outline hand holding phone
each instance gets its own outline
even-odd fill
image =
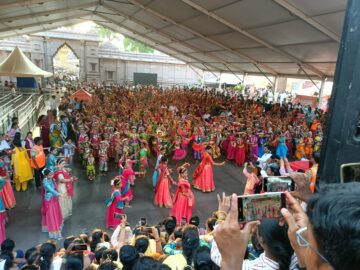
[[[264,218],[281,218],[281,209],[286,207],[285,197],[284,193],[280,192],[273,192],[269,193],[259,194],[239,196],[238,199],[238,212],[239,212],[238,216],[239,222],[247,222],[256,220],[260,220]]]

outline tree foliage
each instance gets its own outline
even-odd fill
[[[154,49],[139,42],[130,38],[126,37],[124,39],[124,45],[125,51],[131,52],[142,53],[154,53]]]
[[[95,28],[95,29],[99,36],[103,39],[111,40],[112,39],[114,35],[113,31],[107,28],[100,25],[96,25]]]

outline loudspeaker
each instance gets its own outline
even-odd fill
[[[360,0],[348,0],[347,8],[335,74],[334,83],[326,124],[321,152],[317,183],[336,183],[340,182],[340,168],[343,163],[360,162],[360,44]]]

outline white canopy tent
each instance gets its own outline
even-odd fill
[[[38,67],[23,53],[19,47],[16,47],[4,61],[0,65],[0,76],[21,77],[50,77],[54,75],[49,72],[43,70]]]
[[[116,31],[174,57],[194,67],[213,72],[244,74],[255,74],[276,77],[310,77],[318,79],[332,78],[334,75],[347,0],[204,0],[72,0],[55,1],[51,0],[5,0],[0,2],[0,39],[14,36],[41,32],[63,26],[90,20]]]

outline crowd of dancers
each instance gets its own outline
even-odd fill
[[[280,159],[291,157],[299,160],[312,158],[314,152],[318,152],[321,145],[324,115],[321,111],[289,103],[279,104],[264,104],[259,101],[246,99],[238,95],[231,96],[197,89],[161,91],[152,87],[142,87],[135,90],[131,90],[120,87],[112,90],[92,89],[94,93],[88,102],[80,102],[63,97],[59,106],[39,118],[40,136],[33,140],[30,132],[23,141],[16,131],[17,126],[13,124],[9,133],[15,136],[2,138],[9,142],[11,155],[4,154],[0,163],[3,186],[4,202],[12,201],[13,196],[10,179],[14,180],[17,190],[26,191],[28,181],[35,177],[36,184],[43,187],[42,226],[51,238],[60,238],[64,220],[71,216],[73,191],[72,184],[76,179],[66,165],[71,164],[75,152],[78,157],[89,181],[96,181],[96,174],[107,175],[109,167],[117,167],[118,176],[111,180],[112,190],[111,195],[106,202],[107,207],[106,227],[115,228],[120,223],[125,207],[131,207],[131,202],[134,198],[132,191],[136,177],[143,178],[151,172],[155,206],[171,208],[170,214],[176,217],[178,222],[185,218],[189,222],[195,202],[192,187],[203,192],[211,192],[215,190],[215,184],[212,167],[221,166],[227,161],[241,167],[247,162],[255,163],[264,156],[272,152]],[[189,177],[188,168],[193,162],[196,166],[195,173]],[[177,173],[178,179],[172,178],[173,170],[169,167],[174,167]],[[171,184],[177,188],[173,197],[170,192]],[[155,156],[155,166],[150,167],[151,156]],[[14,207],[15,199],[12,205],[5,205],[4,209]]]

